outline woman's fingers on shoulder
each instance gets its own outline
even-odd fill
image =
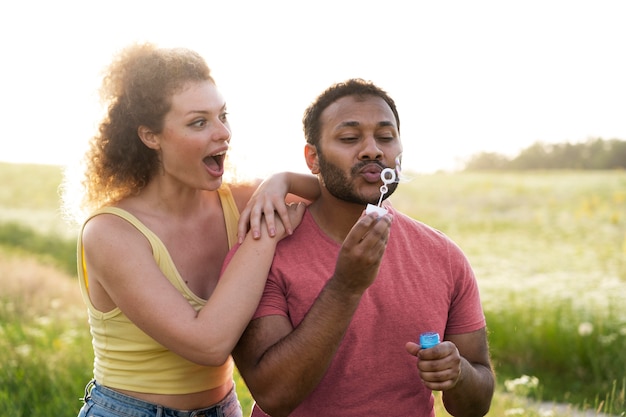
[[[295,226],[299,225],[303,217],[306,210],[307,205],[306,204],[302,202],[297,202],[299,203],[293,203],[289,206],[290,212],[294,214],[293,215],[291,220],[292,226],[297,227]],[[294,220],[298,222],[294,224]]]

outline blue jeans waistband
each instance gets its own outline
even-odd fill
[[[95,407],[106,408],[110,416],[120,415],[138,417],[238,417],[242,415],[241,408],[238,401],[234,386],[226,397],[216,404],[207,408],[192,410],[180,410],[168,408],[160,405],[144,401],[121,393],[109,388],[102,386],[92,379],[85,389],[85,408],[91,404]]]

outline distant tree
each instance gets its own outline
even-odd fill
[[[503,155],[496,153],[484,152],[482,153],[476,154],[473,156],[466,162],[465,167],[466,170],[498,170],[507,169],[507,167],[510,162],[509,158]]]
[[[622,141],[615,139],[609,141],[609,148],[607,157],[606,166],[612,169],[626,169],[626,141]]]
[[[587,169],[591,170],[616,169],[626,169],[626,141],[616,139],[606,140],[596,138],[587,140],[586,142],[574,143],[547,144],[542,142],[537,142],[522,151],[512,159],[497,153],[485,152],[476,154],[469,158],[465,165],[465,170],[525,170],[548,169]]]
[[[518,156],[511,160],[509,165],[509,169],[543,169],[547,168],[550,152],[546,144],[537,141],[536,143],[521,151]]]

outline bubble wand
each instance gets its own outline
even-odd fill
[[[397,177],[396,170],[399,175],[400,169],[399,157],[397,157],[395,161],[396,163],[396,169],[388,168],[382,169],[380,176],[383,184],[380,188],[380,192],[381,194],[377,205],[368,204],[366,208],[366,215],[375,212],[380,216],[384,216],[387,212],[386,208],[382,207],[382,202],[385,194],[389,191],[388,184],[391,184],[397,181]]]

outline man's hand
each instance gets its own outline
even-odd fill
[[[453,342],[444,341],[429,349],[422,349],[419,344],[409,342],[405,345],[407,351],[418,358],[417,367],[421,378],[426,387],[432,390],[444,391],[455,387],[461,376],[461,356],[456,346]]]
[[[448,413],[457,417],[466,417],[484,416],[489,410],[495,386],[495,378],[490,361],[485,327],[472,332],[460,334],[445,334],[443,342],[429,349],[422,349],[418,344],[411,342],[406,343],[406,350],[412,355],[417,357],[417,368],[421,379],[428,389],[442,391],[442,397],[443,403]]]
[[[333,278],[336,284],[341,286],[343,290],[353,294],[360,294],[371,285],[377,276],[381,261],[385,251],[393,217],[389,214],[379,217],[375,212],[361,217],[348,234],[343,243],[339,255]]]

